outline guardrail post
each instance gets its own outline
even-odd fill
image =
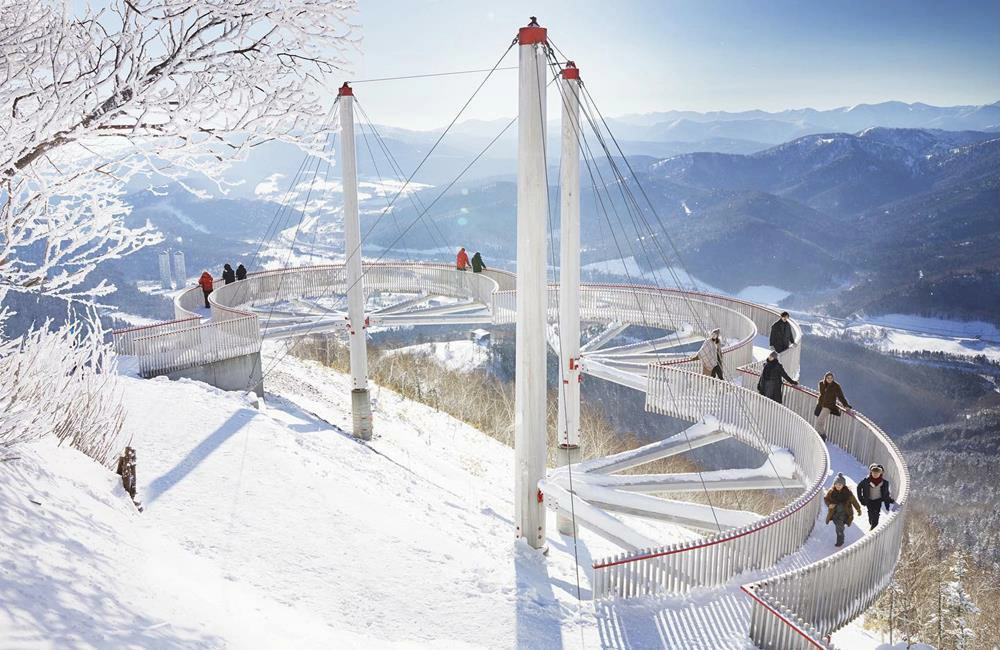
[[[525,538],[534,549],[544,548],[545,542],[545,512],[538,484],[545,474],[546,452],[546,355],[545,338],[547,298],[545,252],[548,193],[544,140],[546,125],[545,96],[547,66],[545,54],[547,31],[534,22],[519,30],[519,90],[517,212],[517,276],[515,362],[515,523],[517,536]]]
[[[353,434],[364,441],[372,438],[372,421],[367,378],[367,363],[365,303],[362,268],[361,236],[359,216],[355,138],[353,114],[353,91],[346,82],[339,90],[339,106],[340,114],[342,179],[344,202],[345,259],[348,302],[348,321],[350,344],[350,361],[352,385]]]

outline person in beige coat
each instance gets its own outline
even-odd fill
[[[722,351],[721,333],[720,329],[716,328],[711,331],[709,338],[707,338],[697,353],[697,359],[701,361],[703,374],[715,377],[719,379],[723,379],[723,373],[722,368],[723,364]]]

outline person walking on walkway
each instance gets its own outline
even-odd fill
[[[213,277],[206,269],[201,275],[198,282],[203,291],[204,297],[205,308],[210,308],[209,297],[213,290]]]
[[[781,313],[779,319],[772,324],[770,332],[769,341],[770,347],[779,354],[785,351],[791,347],[796,343],[791,325],[789,321],[789,313],[785,311]]]
[[[830,415],[839,417],[841,413],[838,401],[847,409],[852,409],[851,405],[847,401],[841,387],[835,380],[832,372],[827,372],[819,385],[818,390],[819,394],[817,404],[814,410],[814,415],[817,416],[816,429],[825,441],[827,437],[826,433]]]
[[[222,273],[222,279],[224,280],[224,284],[227,285],[233,282],[235,282],[236,278],[235,273],[230,264],[226,263],[224,266],[224,269]]]
[[[884,469],[882,465],[874,463],[869,468],[870,472],[868,477],[858,483],[857,488],[858,501],[867,508],[870,528],[874,529],[879,521],[881,509],[883,505],[888,513],[894,500],[891,495],[890,483],[884,476]]]
[[[482,258],[481,254],[477,251],[472,257],[471,262],[472,269],[474,273],[480,273],[487,268]]]
[[[824,501],[828,507],[828,512],[826,518],[826,525],[833,521],[836,531],[836,548],[844,545],[844,528],[852,525],[855,511],[859,516],[861,512],[861,506],[853,494],[846,486],[846,479],[842,473],[838,473],[833,483],[833,487],[824,495]]]
[[[782,397],[782,379],[792,385],[798,385],[798,382],[790,377],[786,372],[778,359],[778,352],[771,351],[761,373],[760,379],[758,383],[758,392],[775,401],[780,404],[783,402]]]
[[[468,267],[469,263],[469,258],[466,251],[464,247],[461,247],[458,252],[456,259],[456,269],[462,271],[466,271]]]
[[[702,365],[703,374],[718,378],[723,379],[722,363],[723,364],[722,352],[721,333],[720,329],[716,328],[711,331],[710,335],[702,345],[697,354],[697,358],[701,361]]]
[[[241,262],[236,269],[235,274],[235,280],[240,281],[245,280],[247,275],[247,271],[244,265]]]

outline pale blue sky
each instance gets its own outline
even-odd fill
[[[1000,2],[934,2],[893,0],[832,2],[779,0],[641,0],[616,2],[583,0],[480,2],[476,0],[363,0],[358,22],[364,39],[350,78],[358,79],[490,67],[530,15],[536,14],[554,42],[580,65],[586,82],[606,115],[677,109],[718,110],[824,108],[889,100],[918,101],[939,105],[991,103],[1000,99]],[[447,123],[480,80],[479,74],[456,77],[357,85],[357,94],[375,121],[410,128],[433,128]],[[485,120],[514,114],[516,103],[516,71],[498,72],[467,114]],[[504,64],[516,65],[516,51],[512,51]]]

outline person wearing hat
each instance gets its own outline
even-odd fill
[[[861,506],[855,496],[846,486],[846,478],[842,473],[838,473],[833,483],[833,487],[824,495],[824,501],[828,507],[828,512],[826,518],[826,524],[834,521],[836,532],[836,548],[844,545],[844,528],[852,525],[854,513],[861,514]]]
[[[723,379],[722,365],[723,361],[722,355],[721,330],[717,328],[711,331],[710,335],[704,342],[697,354],[697,359],[701,361],[702,365],[703,374],[715,377],[719,379]]]
[[[835,380],[832,372],[827,372],[818,387],[818,401],[813,413],[817,417],[816,428],[823,440],[826,440],[827,423],[830,415],[839,417],[842,413],[838,405],[838,401],[847,409],[853,408],[848,403],[841,387]]]
[[[757,388],[759,393],[781,404],[782,402],[782,381],[783,379],[792,385],[798,385],[798,382],[791,378],[786,372],[778,359],[778,353],[775,351],[771,351],[761,373]]]
[[[875,528],[879,521],[881,509],[883,505],[888,513],[891,504],[895,502],[891,495],[890,482],[884,476],[884,469],[882,465],[873,462],[870,466],[869,476],[857,484],[857,494],[859,502],[867,508],[869,521],[871,529]]]

